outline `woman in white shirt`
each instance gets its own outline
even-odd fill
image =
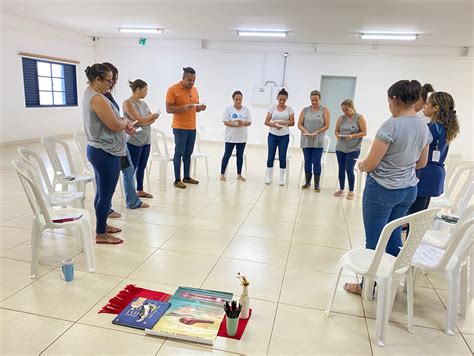
[[[251,118],[249,108],[242,106],[243,96],[240,91],[236,91],[231,95],[235,105],[227,107],[225,110],[223,118],[223,122],[225,126],[225,150],[221,165],[221,175],[220,179],[224,181],[226,180],[226,171],[228,163],[233,151],[234,147],[236,148],[237,174],[237,179],[241,181],[245,181],[245,177],[242,176],[243,155],[246,146],[248,126],[251,126]]]
[[[267,167],[265,180],[265,184],[271,184],[273,177],[273,166],[277,148],[278,148],[280,167],[280,178],[279,183],[281,186],[285,186],[286,163],[287,151],[289,143],[289,127],[294,125],[294,112],[292,108],[285,105],[288,98],[288,93],[283,87],[278,94],[277,99],[278,104],[271,107],[268,111],[265,121],[265,125],[270,127],[268,138],[268,150]]]

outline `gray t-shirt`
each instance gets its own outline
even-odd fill
[[[416,186],[418,182],[415,171],[416,162],[419,160],[423,148],[432,141],[432,137],[427,125],[416,116],[402,116],[395,118],[391,117],[381,125],[376,134],[376,139],[389,145],[388,149],[379,164],[370,174],[379,184],[388,189],[399,189]]]
[[[318,130],[324,126],[324,107],[321,105],[317,111],[313,111],[311,106],[304,108],[304,120],[303,125],[307,131],[311,133]],[[306,136],[302,134],[300,142],[302,148],[324,148],[325,131],[315,136]]]
[[[151,125],[141,125],[137,123],[135,128],[143,128],[139,131],[132,135],[127,135],[127,142],[135,146],[141,146],[146,145],[151,143]],[[150,116],[151,112],[147,104],[143,100],[137,101],[130,99],[125,100],[130,102],[141,117],[145,117]],[[135,120],[124,111],[124,117],[131,121]]]
[[[356,134],[361,132],[359,122],[360,114],[355,113],[353,118],[351,119],[344,115],[337,120],[341,120],[339,128],[339,135],[347,135]],[[348,153],[358,151],[361,149],[362,138],[355,138],[348,140],[342,136],[337,142],[336,147],[336,151],[340,151],[344,153]]]
[[[107,127],[99,118],[92,108],[91,103],[92,98],[97,95],[103,95],[89,88],[85,89],[82,105],[84,130],[87,138],[88,144],[93,147],[101,149],[110,154],[116,156],[126,156],[126,148],[125,144],[126,140],[126,134],[124,130],[119,132],[114,132]],[[118,120],[122,120],[116,107],[104,96],[105,100],[109,103]]]

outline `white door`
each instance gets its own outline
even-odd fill
[[[331,139],[331,145],[329,151],[331,152],[335,152],[336,139],[334,132],[337,119],[342,115],[341,107],[340,105],[343,100],[348,99],[353,99],[355,94],[356,82],[356,77],[330,76],[321,76],[321,86],[320,90],[321,94],[321,102],[323,106],[327,107],[330,112],[331,116],[330,128],[326,133]]]

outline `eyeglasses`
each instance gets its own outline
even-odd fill
[[[103,77],[101,77],[101,79],[107,82],[108,82],[109,86],[111,86],[115,85],[115,81],[112,79],[107,79]]]

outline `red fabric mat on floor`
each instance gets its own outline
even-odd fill
[[[226,317],[225,315],[223,321],[222,321],[218,332],[218,336],[234,339],[240,340],[244,332],[248,322],[252,314],[252,309],[249,309],[249,318],[245,319],[239,319],[239,322],[237,332],[235,336],[229,336],[227,335],[226,324]]]
[[[168,301],[171,295],[163,292],[149,290],[142,288],[137,287],[133,284],[129,284],[123,289],[114,297],[110,299],[106,305],[97,313],[119,314],[135,297],[142,297],[164,302]]]

